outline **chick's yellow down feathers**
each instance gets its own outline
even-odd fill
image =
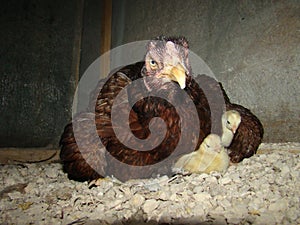
[[[223,132],[221,138],[222,145],[225,147],[229,147],[239,126],[241,122],[241,117],[240,113],[235,110],[229,110],[225,112],[224,112],[222,116],[222,130]]]
[[[201,144],[198,150],[189,154],[183,155],[175,164],[173,168],[174,171],[182,170],[187,172],[196,173],[209,173],[213,171],[224,172],[226,171],[229,165],[230,160],[226,150],[221,144],[221,139],[218,135],[214,134],[209,134],[204,140]]]

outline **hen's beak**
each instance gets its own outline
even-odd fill
[[[186,71],[184,67],[180,64],[179,64],[175,66],[169,66],[165,67],[165,68],[162,72],[162,74],[167,76],[168,77],[172,80],[178,83],[181,89],[184,89],[186,85]]]

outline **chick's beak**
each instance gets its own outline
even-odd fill
[[[216,147],[216,152],[219,153],[220,153],[222,149],[222,145],[221,144]]]
[[[237,129],[237,127],[235,126],[233,126],[232,129],[233,134],[235,134]]]
[[[186,85],[186,71],[184,67],[180,64],[179,64],[175,66],[170,66],[165,68],[163,72],[163,74],[167,76],[172,80],[178,83],[181,89],[184,89]]]

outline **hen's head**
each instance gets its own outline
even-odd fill
[[[188,60],[188,44],[187,40],[183,37],[176,38],[174,37],[165,37],[162,36],[150,41],[147,46],[147,52],[145,58],[145,75],[154,77],[158,78],[161,83],[165,83],[169,82],[174,81],[178,83],[181,89],[184,89],[186,85],[186,78],[191,72],[190,66]]]

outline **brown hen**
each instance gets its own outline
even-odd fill
[[[114,176],[123,181],[133,178],[145,178],[162,174],[172,174],[171,168],[180,155],[186,154],[198,149],[204,138],[210,133],[220,131],[221,117],[224,111],[234,109],[241,114],[242,120],[230,147],[232,161],[239,161],[254,154],[262,139],[262,127],[258,119],[249,111],[238,105],[231,104],[225,92],[214,79],[203,76],[193,77],[188,58],[188,44],[185,38],[161,37],[149,42],[144,62],[139,62],[120,69],[108,78],[100,81],[91,97],[89,106],[87,110],[74,116],[73,121],[66,126],[60,141],[61,149],[60,156],[69,178],[82,181],[95,179],[105,176]],[[126,123],[131,132],[125,130],[122,121],[127,113]],[[152,120],[158,117],[162,120]],[[119,123],[114,122],[119,119]]]

